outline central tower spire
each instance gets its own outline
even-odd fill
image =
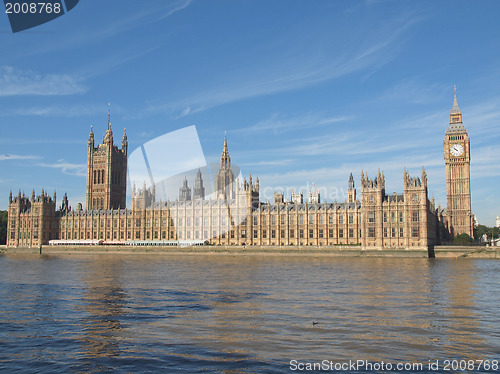
[[[225,132],[224,142],[223,151],[221,157],[221,166],[224,162],[224,164],[229,164],[230,166],[230,159],[228,151],[227,142],[227,133]]]
[[[218,198],[225,199],[230,199],[234,198],[234,175],[231,169],[231,164],[227,144],[227,134],[225,131],[224,144],[220,164],[215,182],[215,190]]]

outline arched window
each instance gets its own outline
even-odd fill
[[[97,182],[97,175],[95,169],[93,172],[93,176],[94,184],[98,183]]]

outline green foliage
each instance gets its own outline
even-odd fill
[[[493,235],[493,238],[498,238],[500,235],[500,228],[496,227],[488,227],[484,225],[478,225],[474,230],[474,236],[476,240],[480,240],[485,233],[487,235],[490,240]]]
[[[8,212],[6,211],[0,211],[0,245],[6,244],[7,230],[7,226]]]
[[[474,242],[473,238],[471,238],[467,233],[463,233],[459,235],[457,235],[454,239],[454,244],[464,245],[469,244],[473,244]]]

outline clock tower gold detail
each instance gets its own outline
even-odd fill
[[[453,237],[463,233],[473,236],[473,217],[471,211],[470,176],[470,139],[462,121],[462,115],[457,103],[456,92],[455,88],[453,105],[450,115],[450,123],[448,129],[445,134],[444,145],[444,155],[446,170],[447,206],[447,212],[449,219],[449,228]]]

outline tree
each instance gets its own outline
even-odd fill
[[[6,211],[0,211],[0,245],[2,245],[6,244],[7,230],[7,226],[8,212]]]
[[[490,240],[492,238],[490,237],[497,238],[498,238],[500,234],[500,228],[496,227],[488,227],[484,225],[478,225],[474,230],[474,236],[476,240],[480,240],[483,236],[485,233]]]
[[[469,244],[473,244],[474,242],[473,238],[471,238],[467,233],[463,233],[458,235],[454,238],[454,244],[465,245]]]

